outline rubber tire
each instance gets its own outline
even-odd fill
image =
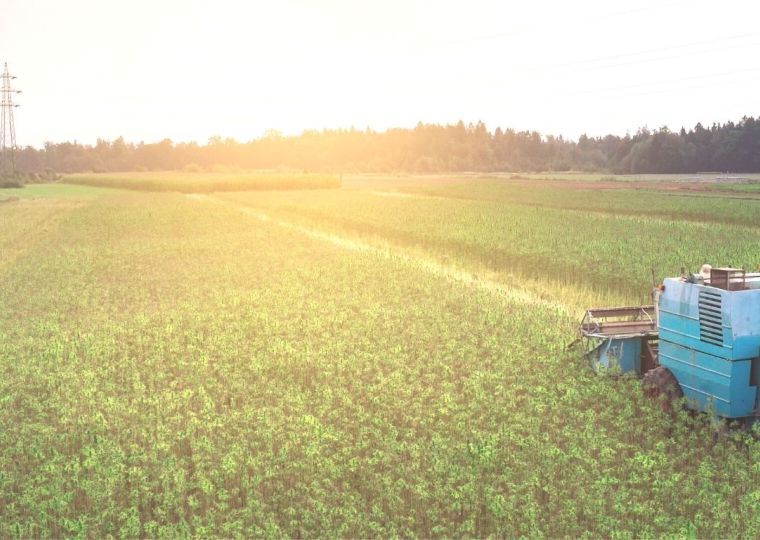
[[[677,380],[670,370],[662,366],[658,366],[645,374],[642,381],[642,386],[646,397],[659,400],[660,406],[663,412],[674,413],[674,402],[683,396],[683,392]]]

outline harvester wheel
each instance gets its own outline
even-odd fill
[[[674,414],[674,402],[683,396],[683,392],[677,380],[670,370],[662,366],[659,366],[645,373],[642,383],[645,396],[659,400],[661,409],[665,412]]]

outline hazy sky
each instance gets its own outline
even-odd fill
[[[386,128],[424,123],[483,122],[492,130],[497,126],[530,129],[575,138],[579,135],[634,132],[641,126],[674,128],[760,115],[760,4],[755,1],[676,0],[610,1],[417,1],[281,0],[277,1],[109,0],[2,0],[0,7],[0,61],[7,61],[21,93],[15,119],[19,146],[73,140],[92,144],[97,138],[152,142],[164,139],[205,142],[213,134],[247,141],[272,128],[287,134],[328,127]]]

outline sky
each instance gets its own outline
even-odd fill
[[[678,129],[760,115],[760,3],[753,0],[644,0],[636,3],[605,0],[546,1],[313,0],[243,1],[219,0],[2,0],[0,7],[0,62],[7,62],[17,89],[15,116],[17,141],[20,146],[69,141],[89,144],[122,136],[128,141],[205,142],[214,135],[248,142],[273,129],[290,136],[308,129],[349,128],[382,130],[425,123],[484,122],[491,131],[498,126],[569,137],[633,133],[641,127]]]

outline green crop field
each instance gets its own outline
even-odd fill
[[[718,433],[707,415],[669,417],[643,396],[638,379],[596,376],[577,352],[567,350],[585,306],[648,301],[653,266],[658,279],[707,262],[755,268],[760,262],[760,202],[717,191],[684,193],[653,184],[652,189],[595,189],[574,185],[521,184],[497,178],[348,178],[341,189],[231,192],[208,184],[201,188],[156,176],[162,192],[68,185],[30,186],[1,196],[0,239],[0,538],[364,537],[760,537],[760,441],[741,431]]]

